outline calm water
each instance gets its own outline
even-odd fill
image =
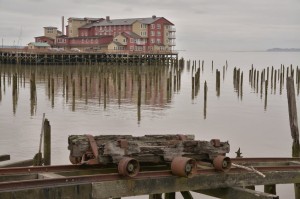
[[[134,135],[155,134],[196,134],[196,139],[205,140],[219,138],[224,141],[228,140],[231,145],[230,157],[235,157],[235,152],[240,147],[244,157],[290,157],[292,140],[290,134],[285,79],[280,93],[280,81],[277,79],[276,92],[273,85],[269,82],[266,101],[264,84],[261,91],[259,76],[259,87],[252,87],[249,82],[249,71],[252,65],[260,73],[269,66],[271,76],[271,66],[278,71],[284,63],[286,76],[287,66],[292,65],[294,70],[300,63],[300,53],[235,52],[225,53],[181,52],[180,56],[197,61],[197,69],[199,60],[204,60],[204,68],[200,70],[200,87],[197,96],[192,97],[192,77],[195,73],[192,66],[178,69],[147,67],[112,67],[108,70],[104,67],[80,67],[76,66],[58,67],[21,67],[12,69],[6,66],[1,66],[0,121],[1,136],[0,145],[1,154],[11,154],[11,160],[20,160],[32,158],[38,149],[42,117],[44,112],[52,127],[52,164],[68,164],[67,137],[72,134],[130,134]],[[242,91],[235,89],[233,82],[233,67],[239,68],[243,74],[243,84]],[[22,71],[18,81],[18,91],[17,97],[13,98],[12,77],[14,71]],[[290,194],[291,184],[277,187],[279,195],[283,198],[291,198],[294,194]],[[30,100],[30,75],[35,70],[36,88],[35,100]],[[141,73],[141,109],[137,110],[138,90],[138,73]],[[216,94],[216,69],[221,70],[220,95]],[[170,92],[167,88],[167,80],[172,70],[172,84],[175,76],[181,82],[172,85]],[[206,116],[204,112],[204,84],[206,80],[208,87]],[[52,87],[48,88],[49,74],[54,83],[54,95],[52,95]],[[72,83],[71,78],[75,80],[75,99],[72,94]],[[299,93],[296,98],[298,115],[300,114]],[[227,59],[228,66],[223,75],[223,69]],[[104,92],[104,84],[108,85],[105,96]],[[68,76],[68,96],[67,93],[66,76]],[[214,66],[212,70],[212,59]]]

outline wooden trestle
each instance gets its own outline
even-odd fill
[[[0,63],[5,64],[33,65],[84,65],[91,65],[104,63],[105,64],[147,64],[151,65],[156,64],[168,64],[177,63],[178,59],[178,54],[173,52],[157,53],[125,53],[127,52],[121,53],[95,52],[47,52],[25,51],[15,50],[17,51],[9,50],[11,51],[0,50]]]

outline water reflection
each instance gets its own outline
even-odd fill
[[[205,119],[207,116],[207,106],[208,90],[209,84],[215,84],[215,91],[217,98],[221,97],[221,90],[225,88],[225,79],[229,65],[227,61],[221,66],[215,66],[212,60],[212,73],[205,73],[204,60],[188,60],[185,62],[182,58],[178,65],[162,66],[115,66],[111,65],[89,66],[22,66],[0,65],[0,101],[2,101],[7,86],[12,87],[12,93],[13,113],[16,114],[20,87],[25,88],[26,82],[29,82],[30,102],[30,115],[35,116],[38,104],[37,101],[38,92],[45,93],[49,101],[52,108],[54,108],[56,101],[62,99],[70,108],[73,112],[82,109],[82,104],[92,107],[97,104],[105,110],[111,105],[117,104],[119,108],[123,105],[132,104],[136,105],[137,117],[139,123],[141,120],[141,106],[163,107],[172,102],[173,94],[179,92],[181,88],[181,77],[184,70],[184,65],[186,65],[187,72],[191,73],[189,82],[191,82],[191,98],[193,102],[200,94],[201,82],[207,82],[204,86],[204,103],[203,114]],[[268,99],[268,94],[276,95],[277,84],[279,87],[279,94],[282,94],[285,82],[284,79],[289,76],[294,77],[297,91],[297,95],[299,95],[300,86],[300,70],[297,66],[295,70],[292,65],[285,67],[282,63],[277,70],[274,66],[264,68],[260,67],[256,68],[253,63],[248,73],[249,77],[249,86],[252,94],[256,94],[264,103],[264,110],[267,111]],[[248,90],[243,83],[246,72],[245,68],[234,67],[232,70],[233,74],[233,90],[237,95],[238,99],[242,101],[244,97],[244,90]],[[44,90],[37,91],[37,85],[44,87]],[[221,86],[221,69],[223,82]],[[213,73],[215,67],[215,76]]]
[[[112,103],[116,103],[119,107],[123,104],[137,104],[138,121],[141,121],[141,106],[146,105],[157,107],[164,107],[172,101],[172,94],[180,91],[181,80],[181,76],[183,69],[183,63],[181,67],[177,66],[26,66],[18,67],[20,66],[0,65],[1,77],[0,82],[3,78],[3,86],[0,84],[0,101],[2,98],[2,86],[4,92],[6,79],[9,87],[11,83],[11,79],[13,79],[12,91],[13,99],[13,112],[16,114],[18,97],[18,88],[23,85],[25,89],[25,82],[30,81],[30,115],[35,115],[37,107],[37,96],[45,93],[53,109],[55,106],[55,102],[63,97],[65,104],[69,105],[72,111],[78,110],[81,106],[76,105],[83,102],[87,105],[97,103],[105,109]],[[37,85],[45,88],[37,91]],[[68,101],[71,96],[71,102]],[[12,78],[11,74],[14,74]]]

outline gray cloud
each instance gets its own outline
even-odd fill
[[[274,47],[300,47],[300,22],[299,18],[300,8],[300,0],[251,0],[229,0],[225,1],[213,0],[153,0],[149,1],[129,0],[89,0],[85,1],[75,0],[24,0],[20,1],[14,0],[0,0],[0,37],[4,38],[5,44],[10,44],[19,37],[22,26],[22,39],[23,45],[33,40],[34,36],[40,36],[43,32],[42,27],[50,25],[53,26],[61,27],[60,17],[101,17],[110,16],[114,18],[149,17],[153,15],[164,16],[176,25],[177,33],[177,49],[194,50],[259,50]]]

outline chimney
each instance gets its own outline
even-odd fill
[[[106,21],[110,21],[110,16],[106,16]]]
[[[156,17],[156,15],[152,15],[152,18],[155,19]]]
[[[65,34],[64,29],[65,28],[64,25],[64,16],[62,16],[62,35],[64,35]]]

